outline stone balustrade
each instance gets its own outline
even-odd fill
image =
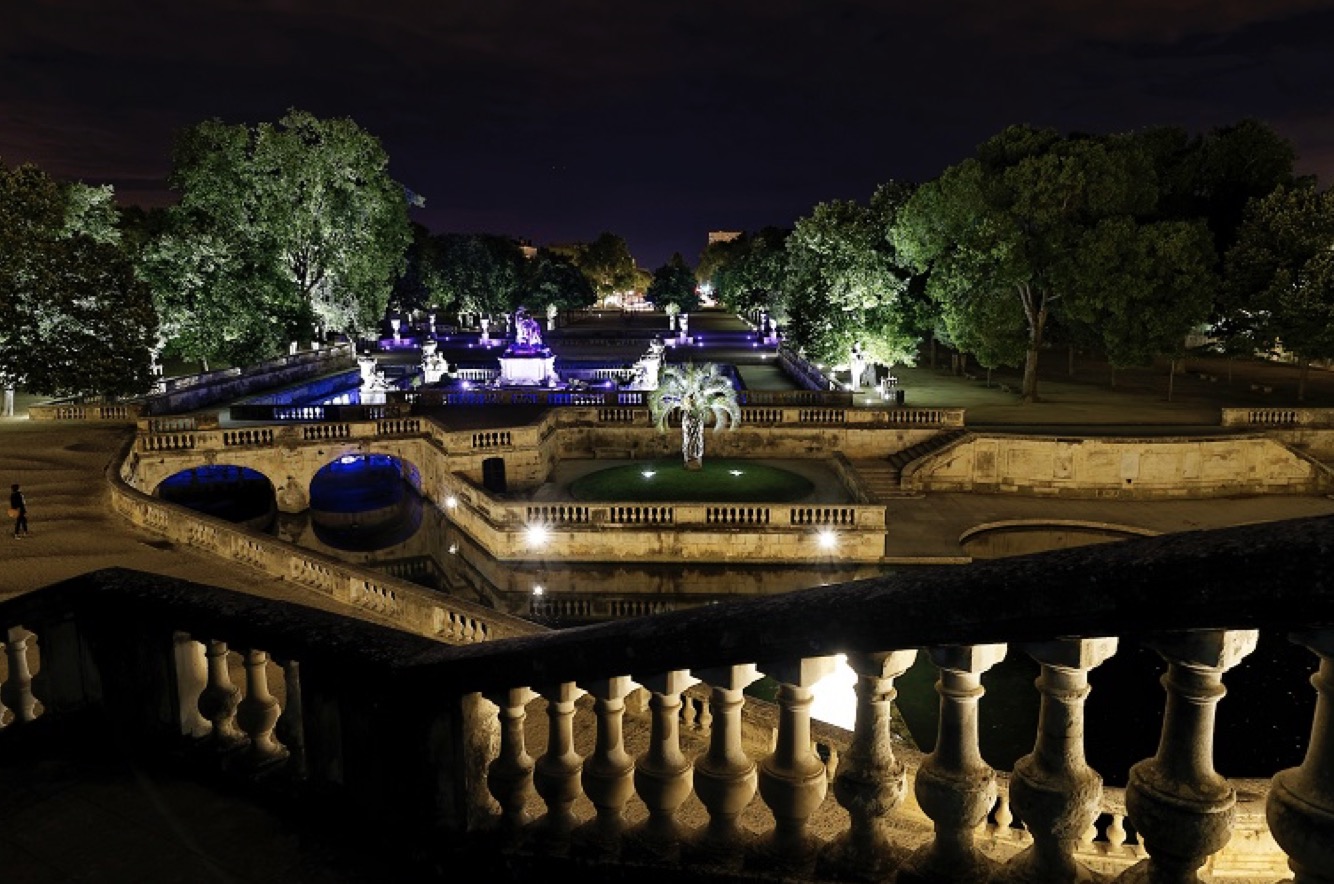
[[[1221,408],[1221,425],[1231,427],[1277,428],[1297,427],[1325,427],[1334,428],[1334,408],[1287,407],[1283,408],[1268,407],[1256,408]]]
[[[693,880],[876,881],[945,884],[972,881],[1273,881],[1292,873],[1299,884],[1327,881],[1334,864],[1334,584],[1328,547],[1334,518],[1322,517],[1144,539],[807,590],[555,633],[531,626],[508,641],[455,644],[295,606],[152,575],[107,570],[0,603],[0,635],[4,635],[3,740],[114,702],[123,743],[145,753],[194,744],[215,750],[192,757],[230,773],[240,790],[282,786],[289,801],[341,802],[370,828],[440,858],[456,877],[505,876],[509,881],[610,868],[677,871]],[[1213,768],[1214,715],[1232,675],[1249,665],[1259,632],[1283,633],[1310,652],[1312,683],[1275,686],[1272,703],[1315,688],[1310,731],[1272,737],[1305,745],[1305,761],[1266,780],[1237,782]],[[1108,789],[1085,759],[1085,708],[1099,704],[1087,677],[1130,643],[1156,651],[1163,675],[1141,687],[1164,704],[1156,753],[1131,767],[1126,790]],[[1026,654],[1041,668],[1032,700],[1039,708],[1033,751],[1007,772],[993,770],[979,751],[978,721],[988,710],[983,675],[1007,654]],[[935,671],[940,713],[935,747],[926,757],[893,738],[890,716],[897,678],[918,665]],[[840,653],[856,673],[856,719],[850,733],[811,721],[812,691]],[[776,700],[766,705],[746,692],[764,674],[777,684]]]

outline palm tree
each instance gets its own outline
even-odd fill
[[[734,387],[717,364],[709,363],[697,366],[693,362],[682,366],[666,366],[661,373],[658,387],[649,396],[650,411],[658,430],[665,432],[668,419],[675,412],[680,411],[682,431],[682,452],[686,470],[701,469],[704,446],[704,428],[712,414],[715,432],[724,428],[733,429],[740,421],[741,413]]]

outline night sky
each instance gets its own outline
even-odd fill
[[[58,178],[113,185],[121,202],[152,206],[175,200],[164,184],[174,132],[207,118],[251,124],[278,120],[289,107],[353,120],[385,144],[392,176],[428,200],[412,217],[433,231],[502,233],[543,244],[590,240],[605,230],[624,236],[640,265],[652,270],[677,250],[693,265],[711,231],[788,227],[821,200],[866,199],[880,182],[928,180],[1012,122],[1103,134],[1168,123],[1199,133],[1249,117],[1263,120],[1298,147],[1298,170],[1334,182],[1334,3],[1311,0],[1123,0],[1099,4],[1065,0],[908,3],[868,0],[528,0],[319,0],[9,0],[0,14],[0,158],[10,166],[31,161]]]

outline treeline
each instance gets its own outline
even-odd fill
[[[970,355],[985,368],[1024,366],[1023,396],[1036,401],[1038,353],[1055,345],[1103,353],[1114,368],[1148,364],[1157,357],[1180,358],[1192,336],[1222,354],[1284,353],[1304,365],[1334,356],[1334,196],[1294,173],[1295,148],[1260,122],[1245,121],[1195,137],[1171,126],[1113,135],[1069,134],[1022,126],[1010,127],[980,145],[974,155],[919,186],[889,181],[865,202],[822,202],[789,229],[765,229],[705,248],[697,272],[728,308],[746,313],[766,312],[784,324],[789,342],[819,361],[847,365],[855,344],[872,360],[888,365],[913,361],[922,341],[933,339]]]

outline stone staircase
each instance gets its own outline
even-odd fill
[[[922,442],[884,458],[852,460],[851,464],[871,502],[882,502],[887,499],[896,497],[913,496],[913,492],[903,488],[901,480],[903,467],[943,448],[966,435],[968,430],[956,428],[944,431]]]

